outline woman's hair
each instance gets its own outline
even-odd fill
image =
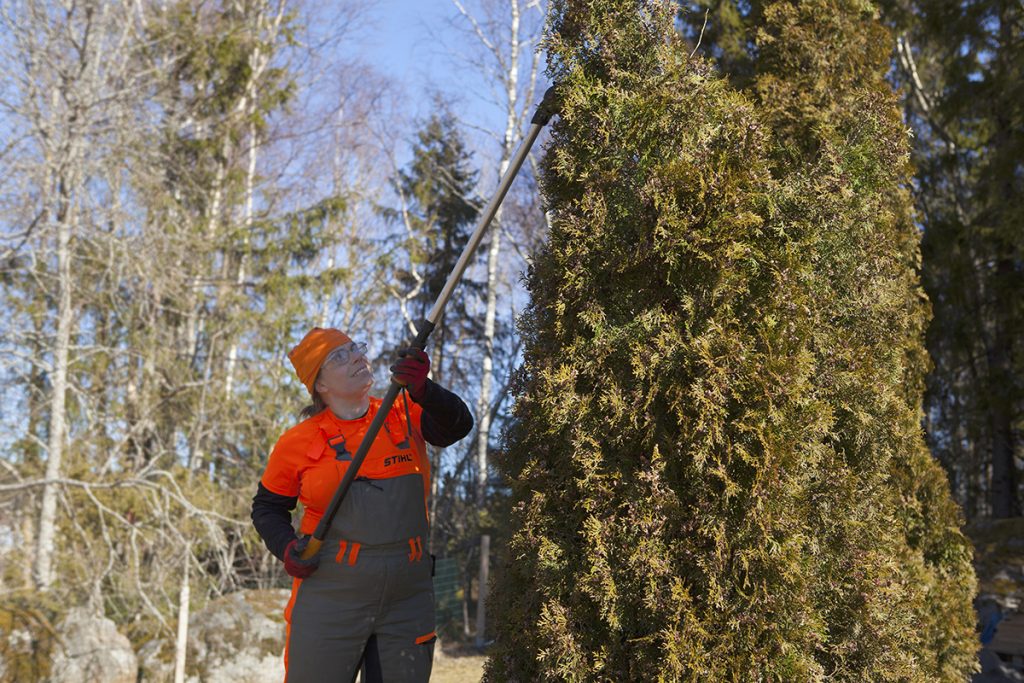
[[[311,397],[311,404],[306,406],[299,411],[299,419],[306,419],[315,416],[325,409],[326,405],[316,389],[316,383],[320,378],[319,371],[313,383],[313,389]]]

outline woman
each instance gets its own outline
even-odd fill
[[[284,614],[288,627],[285,661],[287,683],[353,680],[365,654],[365,677],[394,681],[428,681],[435,639],[431,557],[423,546],[429,537],[427,507],[430,484],[430,467],[424,443],[445,447],[468,435],[474,422],[461,398],[428,379],[429,359],[420,349],[406,349],[391,370],[405,391],[396,401],[351,486],[316,557],[300,559],[309,535],[314,531],[382,401],[368,395],[373,379],[364,344],[356,343],[338,329],[313,328],[289,354],[294,369],[312,396],[312,404],[301,413],[305,419],[280,437],[271,454],[253,500],[252,521],[270,551],[282,561],[293,582],[292,595]],[[301,501],[304,510],[298,538],[293,531],[290,511]]]

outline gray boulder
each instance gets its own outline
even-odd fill
[[[186,667],[186,680],[190,683],[280,683],[284,678],[283,652],[285,641],[285,627],[282,614],[290,593],[285,590],[247,590],[233,593],[210,603],[190,617]],[[147,643],[140,648],[141,680],[147,683],[166,683],[173,680],[174,641],[159,639]]]
[[[84,608],[72,608],[58,627],[59,641],[52,660],[50,679],[51,683],[91,683],[98,680],[107,683],[136,683],[138,671],[138,662],[128,638],[119,632],[111,620],[96,615]]]
[[[174,660],[174,644],[164,639],[153,639],[142,645],[138,651],[138,657],[140,672],[140,681],[147,683],[169,683],[173,682]]]

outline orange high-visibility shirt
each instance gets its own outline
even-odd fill
[[[273,493],[291,497],[297,495],[305,510],[300,527],[300,534],[311,534],[315,529],[347,469],[381,403],[380,399],[370,397],[369,409],[363,417],[355,420],[340,420],[328,408],[285,432],[278,440],[270,456],[261,480],[264,487]],[[418,473],[423,479],[425,501],[429,498],[430,482],[430,465],[421,429],[422,407],[401,395],[393,406],[359,470],[358,478],[380,479]],[[412,425],[407,425],[404,401],[408,401],[408,410]]]

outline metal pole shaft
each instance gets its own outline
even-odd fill
[[[525,160],[532,145],[543,128],[543,124],[533,124],[511,160],[510,165],[495,194],[485,208],[475,229],[439,296],[427,317],[428,322],[436,324],[456,285],[461,279],[470,259],[480,243],[487,228],[495,215],[514,179]]]

